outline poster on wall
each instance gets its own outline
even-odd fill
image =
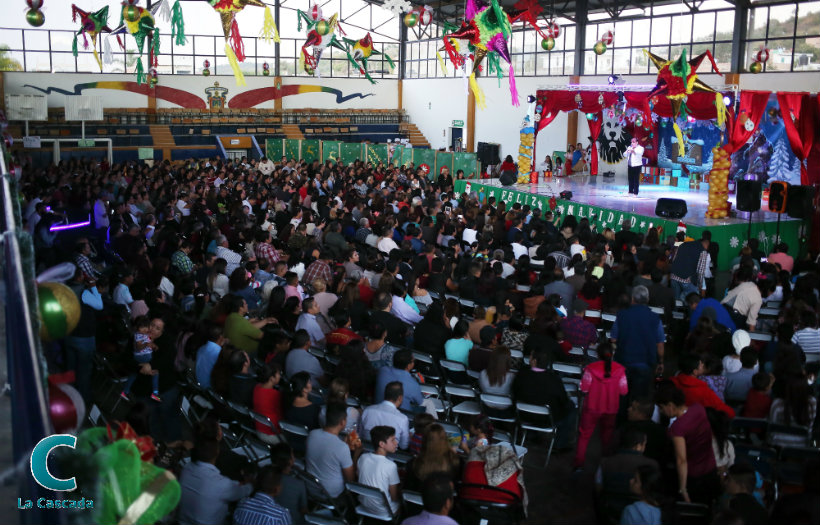
[[[387,144],[365,144],[364,149],[366,157],[366,162],[371,163],[375,166],[381,163],[385,165],[388,163],[388,149]]]
[[[320,160],[320,141],[316,139],[308,139],[302,140],[301,149],[301,156],[307,163],[311,163],[316,160]]]
[[[392,166],[397,167],[401,165],[404,152],[404,146],[399,144],[395,144],[392,148],[390,162]]]
[[[362,153],[362,144],[358,143],[341,143],[340,156],[342,164],[346,166],[354,162],[363,158]]]
[[[463,170],[466,178],[475,178],[478,176],[480,167],[477,164],[475,153],[456,152],[454,155],[453,168],[452,172],[454,177],[458,170]]]
[[[287,155],[288,160],[293,159],[299,160],[301,157],[300,149],[300,145],[301,141],[298,139],[285,139],[285,151],[284,155]]]
[[[434,173],[436,177],[441,173],[441,169],[446,166],[449,169],[451,176],[455,177],[454,164],[454,153],[450,152],[436,152],[436,161]]]
[[[266,139],[265,146],[265,154],[267,158],[275,162],[279,162],[284,153],[284,139]]]
[[[732,164],[729,175],[731,179],[753,178],[762,181],[765,185],[774,180],[784,181],[793,184],[800,184],[800,163],[792,151],[786,132],[776,95],[773,93],[770,97],[764,114],[758,128],[747,143],[737,150],[732,156]]]
[[[322,141],[322,159],[323,163],[329,161],[329,160],[335,163],[339,161],[340,157],[340,147],[343,142],[337,141]]]

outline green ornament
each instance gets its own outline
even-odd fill
[[[133,23],[139,20],[140,16],[140,11],[138,6],[133,5],[129,5],[124,8],[123,14],[123,18],[127,21]]]
[[[593,50],[596,55],[601,55],[606,52],[607,48],[606,44],[605,44],[601,41],[597,41],[593,47]]]
[[[71,333],[79,322],[80,316],[80,305],[76,295],[68,286],[55,282],[45,282],[37,284],[40,323],[40,336],[45,341],[51,341],[63,338]]]
[[[268,69],[263,69],[262,73],[264,77],[265,76],[269,76],[270,74],[270,70]]]
[[[34,27],[39,27],[44,24],[45,18],[43,12],[37,9],[29,9],[26,14],[26,19],[29,24]]]
[[[541,44],[542,49],[546,50],[547,51],[551,51],[555,46],[555,39],[552,37],[548,37],[544,39],[542,39]]]
[[[416,12],[406,13],[403,19],[404,25],[411,28],[416,26],[418,22],[418,16]]]
[[[156,87],[156,86],[158,83],[158,77],[156,76],[150,76],[149,79],[149,86],[152,88]]]
[[[210,75],[210,70],[206,68],[202,70],[202,75],[207,77],[208,76]]]
[[[761,62],[755,61],[749,67],[749,71],[754,74],[758,74],[758,73],[762,72],[763,67]]]
[[[315,27],[316,31],[319,35],[324,36],[330,33],[331,29],[330,23],[323,19],[318,21]]]

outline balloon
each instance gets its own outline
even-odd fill
[[[541,45],[542,49],[548,51],[552,50],[555,46],[555,39],[552,37],[548,37],[546,38],[541,40]]]
[[[403,22],[405,26],[411,28],[416,26],[419,20],[418,14],[415,12],[412,12],[405,14],[403,18]]]
[[[55,282],[46,282],[37,284],[40,324],[40,336],[45,341],[51,341],[63,338],[71,333],[79,322],[81,310],[76,294],[66,285]]]
[[[758,73],[762,72],[763,68],[762,63],[757,61],[754,61],[749,67],[749,71],[754,74],[758,74]]]
[[[26,15],[26,19],[29,24],[34,27],[39,27],[43,25],[45,20],[44,14],[38,10],[32,9],[27,11]]]
[[[593,47],[593,50],[596,55],[601,55],[606,52],[607,48],[606,44],[601,41],[597,41]]]

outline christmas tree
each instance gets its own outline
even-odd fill
[[[782,137],[776,142],[772,156],[769,165],[768,174],[770,179],[776,180],[787,181],[790,179],[790,170],[789,165],[790,157],[788,147],[785,139]]]
[[[659,166],[661,162],[669,162],[665,141],[661,138],[657,157]]]

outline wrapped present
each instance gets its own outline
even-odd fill
[[[673,176],[670,177],[670,183],[669,185],[673,187],[677,187],[678,183],[678,177],[673,175]]]
[[[660,175],[658,178],[658,184],[662,186],[669,186],[670,184],[670,177],[666,175]]]
[[[677,179],[677,182],[676,187],[684,189],[688,189],[689,187],[689,178],[687,177],[682,177],[682,176]]]

